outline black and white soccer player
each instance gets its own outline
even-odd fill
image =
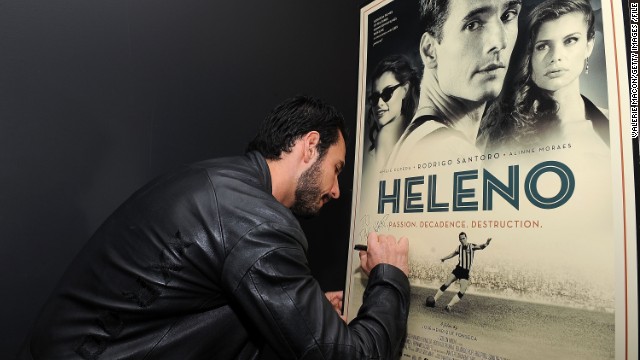
[[[467,236],[465,232],[461,232],[459,235],[459,240],[460,244],[455,251],[441,259],[441,263],[458,255],[458,264],[449,276],[445,283],[441,286],[434,297],[434,301],[432,306],[435,306],[435,302],[453,282],[459,279],[460,281],[460,289],[456,296],[454,296],[446,307],[446,311],[450,311],[453,306],[463,297],[469,285],[469,275],[476,250],[483,250],[489,245],[492,239],[489,237],[485,243],[479,245],[467,242]]]

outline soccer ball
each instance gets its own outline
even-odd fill
[[[426,301],[425,303],[427,307],[435,307],[435,302],[436,304],[435,298],[432,296],[427,296]]]

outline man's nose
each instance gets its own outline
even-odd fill
[[[330,194],[333,199],[338,199],[340,195],[339,180],[336,178],[332,188],[330,192]]]
[[[499,19],[498,19],[494,25],[488,33],[488,37],[487,41],[488,47],[488,53],[498,52],[506,48],[508,44],[508,37],[509,35],[505,24]]]

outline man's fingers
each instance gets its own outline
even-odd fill
[[[367,251],[359,251],[359,256],[361,263],[365,263],[367,258]]]
[[[408,274],[408,260],[409,242],[406,236],[398,239],[391,235],[383,234],[379,234],[372,232],[368,234],[367,241],[368,247],[366,252],[362,251],[359,254],[361,262],[361,266],[367,275],[377,264],[384,263],[393,265],[399,268],[403,271]]]
[[[409,242],[408,238],[403,236],[398,240],[398,244],[402,249],[407,248],[408,248],[409,244]]]
[[[326,292],[325,295],[329,301],[333,304],[337,304],[343,300],[344,293],[342,292],[344,291],[329,291],[331,292]]]
[[[360,266],[364,272],[368,277],[370,270],[367,266],[368,266],[367,260],[368,261],[367,251],[359,251],[360,264],[362,264]]]

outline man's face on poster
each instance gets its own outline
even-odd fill
[[[460,245],[466,246],[467,244],[467,238],[466,234],[462,233],[460,234],[459,235],[459,242],[462,244]]]
[[[512,0],[450,0],[448,16],[443,25],[441,41],[434,45],[437,65],[436,72],[439,85],[445,94],[466,100],[479,102],[492,100],[497,97],[502,88],[506,72],[518,33],[518,17],[521,7],[521,2]]]

